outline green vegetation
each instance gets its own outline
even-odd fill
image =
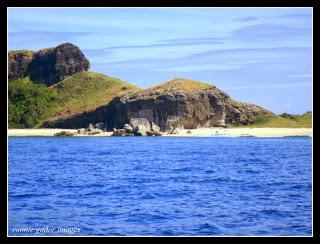
[[[23,78],[25,79],[16,80],[9,83],[8,94],[9,128],[29,128],[34,126],[46,117],[48,109],[56,104],[58,98],[56,92],[49,90],[45,85],[39,84],[34,84],[27,78]]]
[[[43,122],[56,116],[93,109],[104,104],[110,102],[112,98],[122,93],[140,89],[130,84],[122,81],[116,78],[106,76],[102,74],[91,72],[80,72],[68,77],[59,83],[50,87],[40,84],[35,84],[28,78],[29,77],[9,82],[9,128],[25,128],[40,127]]]
[[[312,113],[308,112],[305,113],[300,115],[294,115],[285,113],[278,116],[260,116],[256,117],[253,123],[249,125],[244,126],[244,127],[255,128],[261,127],[270,128],[311,128],[312,126]]]

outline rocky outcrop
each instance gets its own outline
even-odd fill
[[[54,48],[44,49],[39,51],[35,53],[33,59],[29,64],[27,68],[27,73],[32,81],[36,83],[43,83],[49,86],[58,82],[65,78],[66,76],[74,74],[83,71],[87,71],[90,65],[88,60],[86,59],[84,55],[78,47],[72,44],[68,43],[64,43]]]
[[[65,43],[53,48],[43,49],[37,52],[25,50],[17,51],[10,51],[8,54],[8,81],[22,78],[28,76],[34,83],[43,83],[49,86],[59,82],[67,76],[83,71],[87,71],[89,69],[90,63],[78,47],[69,43]]]
[[[150,124],[151,124],[151,130],[155,132],[160,132],[160,127],[152,121]]]
[[[108,104],[89,112],[62,117],[49,121],[44,124],[45,127],[70,128],[79,127],[80,124],[85,123],[85,127],[88,123],[104,122],[108,130],[115,128],[124,128],[124,125],[130,123],[131,118],[143,118],[150,123],[159,126],[161,131],[174,131],[175,128],[180,128],[191,129],[201,127],[221,127],[232,125],[244,125],[253,122],[256,116],[271,116],[274,114],[261,107],[251,104],[238,102],[229,97],[226,93],[211,85],[199,82],[182,79],[175,79],[168,82],[152,88],[130,93],[116,97]]]
[[[74,136],[74,133],[67,131],[60,131],[62,132],[58,132],[53,135],[56,136],[68,136],[69,137],[70,136]]]
[[[123,128],[124,129],[114,129],[112,136],[160,136],[161,134],[158,126],[153,122],[150,123],[147,119],[143,118],[131,118],[130,120],[130,124],[125,124]]]
[[[104,124],[102,123],[97,123],[94,125],[93,125],[90,123],[88,127],[89,128],[83,128],[77,129],[77,134],[82,135],[94,135],[99,134],[103,132],[104,132]]]
[[[233,100],[225,93],[215,88],[209,88],[194,94],[182,90],[172,91],[151,91],[134,94],[116,98],[109,104],[109,110],[120,116],[112,116],[108,118],[107,124],[116,127],[120,127],[132,117],[144,118],[159,125],[162,131],[167,131],[176,128],[183,128],[192,129],[200,127],[219,127],[229,125],[234,125],[249,124],[256,116],[272,114],[264,109],[255,105],[240,103]]]
[[[32,60],[34,53],[33,51],[25,50],[20,50],[18,51],[9,51],[8,54],[8,79],[9,81],[23,78],[27,75],[26,70],[27,72],[27,67],[31,60]]]

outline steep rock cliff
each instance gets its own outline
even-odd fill
[[[8,51],[8,77],[9,81],[23,78],[27,76],[35,83],[43,83],[49,86],[59,82],[67,76],[83,71],[87,71],[89,69],[90,63],[78,47],[69,43],[65,43],[53,48],[42,49],[36,52],[26,50]]]
[[[49,86],[59,82],[67,76],[83,71],[88,71],[90,64],[84,55],[78,47],[72,44],[68,43],[64,43],[54,48],[43,49],[35,53],[32,59],[27,68],[27,73],[32,81],[36,83],[43,83]]]

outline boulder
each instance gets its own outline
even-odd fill
[[[98,124],[97,122],[94,126],[94,128],[102,130],[105,128],[104,123],[100,122]]]
[[[151,129],[154,133],[155,132],[159,133],[160,131],[160,127],[156,124],[153,122],[151,122]]]
[[[82,128],[77,130],[78,132],[78,134],[85,134],[86,130],[85,128]]]
[[[103,132],[103,130],[99,129],[95,129],[91,130],[89,134],[92,135],[98,134]]]
[[[156,131],[148,131],[146,132],[147,136],[161,136],[161,133]]]
[[[148,120],[144,118],[131,118],[130,120],[130,124],[135,132],[140,131],[150,131],[151,129],[150,124]]]
[[[93,131],[94,129],[93,125],[92,124],[91,122],[88,127],[89,132],[90,131]]]
[[[110,136],[121,136],[125,134],[126,134],[126,133],[125,129],[117,129],[119,130],[115,129],[114,128],[112,135]]]
[[[114,131],[111,136],[134,136],[134,134],[132,133],[125,132],[127,131],[124,129],[117,129],[119,130],[114,130]]]
[[[147,132],[149,131],[142,129],[137,131],[134,133],[134,135],[139,136],[147,136]]]
[[[60,131],[62,132],[58,132],[53,135],[55,136],[73,136],[74,134],[74,133],[67,131]]]
[[[124,130],[125,129],[127,133],[132,133],[133,131],[133,127],[129,124],[125,124],[124,126]]]

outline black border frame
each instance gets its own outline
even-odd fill
[[[319,12],[320,0],[222,0],[200,0],[187,2],[186,0],[164,0],[160,1],[144,0],[117,0],[99,0],[40,0],[5,0],[0,3],[0,21],[2,25],[0,29],[2,37],[7,36],[7,8],[10,7],[312,7],[313,9],[313,112],[313,128],[317,129],[313,131],[313,228],[313,237],[302,237],[303,239],[314,240],[320,240],[319,205],[320,207],[319,196],[320,191],[319,182],[320,176],[318,175],[320,171],[319,166],[318,150],[316,150],[317,141],[319,137],[319,130],[316,130],[320,127],[319,114],[319,107],[316,101],[319,97],[319,92],[318,85],[320,81],[318,67],[319,69],[319,22]],[[16,240],[20,237],[8,237],[7,234],[7,151],[8,146],[7,125],[7,70],[6,63],[1,60],[7,60],[7,39],[1,38],[1,50],[0,54],[2,79],[0,80],[1,88],[1,100],[0,107],[2,116],[0,121],[1,155],[2,158],[0,166],[1,193],[0,197],[1,205],[1,226],[0,224],[1,239],[7,240],[11,239]],[[239,238],[251,238],[249,237],[216,237],[201,237],[204,239],[219,238],[219,240],[233,240]],[[65,239],[71,237],[40,237],[40,239],[45,238],[60,238]],[[181,239],[186,237],[169,237],[172,238]],[[287,239],[296,237],[280,237]],[[145,237],[142,239],[149,239],[153,237]],[[266,237],[254,237],[252,238],[268,238]],[[114,239],[120,239],[117,237],[110,237]],[[89,238],[87,237],[75,237],[78,238]],[[198,237],[188,237],[194,239]],[[33,238],[31,237],[22,237],[25,238]],[[166,239],[167,237],[161,237]]]

